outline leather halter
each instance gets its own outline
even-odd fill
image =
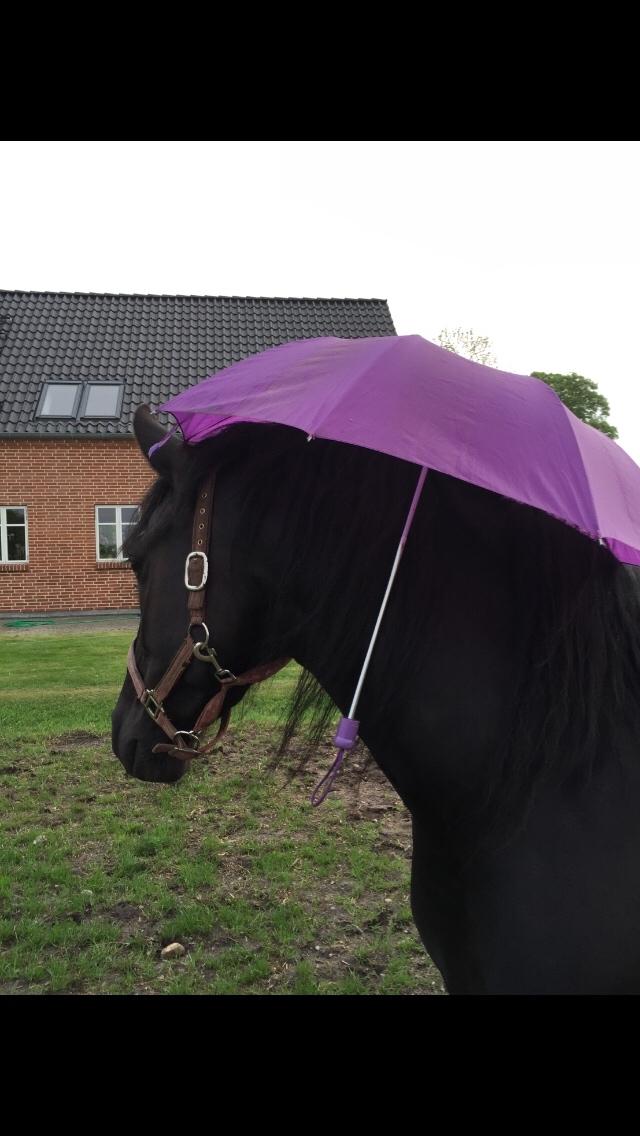
[[[215,472],[206,479],[199,492],[195,511],[192,536],[192,549],[186,558],[184,582],[187,590],[189,623],[185,639],[162,677],[153,689],[147,688],[136,663],[133,642],[129,650],[127,666],[137,697],[147,713],[169,738],[169,743],[155,744],[152,753],[162,752],[184,760],[209,753],[226,730],[231,710],[224,705],[227,693],[232,687],[252,685],[267,679],[288,664],[289,657],[252,668],[238,676],[220,664],[214,648],[209,645],[209,631],[205,621],[209,570],[209,550],[215,483]],[[194,659],[211,664],[220,688],[205,705],[191,730],[177,730],[164,709],[164,702]],[[215,739],[201,748],[199,735],[221,716],[221,724]],[[192,630],[199,627],[204,630],[204,639],[194,640]]]

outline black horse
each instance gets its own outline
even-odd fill
[[[432,471],[428,476],[358,708],[362,739],[411,813],[413,825],[412,910],[421,938],[452,993],[640,993],[640,595],[637,576],[595,542],[536,510]],[[138,578],[142,616],[135,648],[136,664],[148,686],[159,681],[184,635],[187,620],[183,577],[197,491],[212,470],[217,470],[206,619],[219,659],[237,673],[282,656],[293,656],[306,669],[291,711],[287,737],[311,707],[323,722],[328,698],[346,714],[418,474],[417,466],[356,447],[306,438],[298,431],[275,426],[236,425],[194,448],[170,440],[151,460],[158,474],[125,547]],[[127,677],[113,715],[113,749],[129,772],[146,780],[175,781],[183,774],[185,762],[151,749],[166,738],[142,707]],[[217,688],[211,668],[194,661],[167,699],[167,715],[186,732]],[[144,407],[136,414],[135,431],[144,454],[163,432]],[[243,687],[228,690],[230,704],[242,698]]]

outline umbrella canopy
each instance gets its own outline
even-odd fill
[[[539,509],[604,542],[619,560],[640,566],[640,468],[612,441],[574,416],[547,385],[538,379],[507,373],[466,360],[415,335],[353,339],[326,338],[291,342],[243,360],[177,395],[157,409],[174,415],[188,443],[195,444],[236,422],[278,423],[298,428],[310,435],[366,447],[445,473]]]
[[[357,741],[359,723],[355,715],[379,631],[428,469],[434,469],[542,510],[605,544],[620,561],[640,566],[640,469],[615,443],[574,416],[550,387],[535,378],[507,373],[474,363],[414,335],[355,339],[325,338],[292,342],[248,358],[186,390],[157,409],[173,414],[187,443],[195,444],[236,422],[277,423],[299,428],[309,435],[373,449],[417,464],[422,467],[348,715],[341,720],[333,743],[340,749],[335,761],[312,795],[312,804],[324,800],[340,769],[345,754]]]

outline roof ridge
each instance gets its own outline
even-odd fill
[[[10,289],[0,288],[0,295],[25,296],[57,296],[103,298],[190,299],[223,300],[247,300],[265,302],[281,301],[303,303],[373,303],[388,304],[388,300],[377,297],[350,297],[266,296],[227,294],[213,295],[209,294],[163,293],[121,293],[78,291],[73,292],[65,291]]]

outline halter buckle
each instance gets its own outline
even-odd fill
[[[141,702],[145,710],[152,720],[156,721],[159,715],[164,709],[161,701],[156,698],[154,690],[146,689],[141,698]]]
[[[208,557],[204,552],[198,551],[191,551],[186,558],[184,579],[185,587],[190,591],[198,591],[203,589],[206,584],[208,577]],[[200,583],[194,585],[189,582],[189,571],[190,561],[196,557],[202,559],[202,578]]]

